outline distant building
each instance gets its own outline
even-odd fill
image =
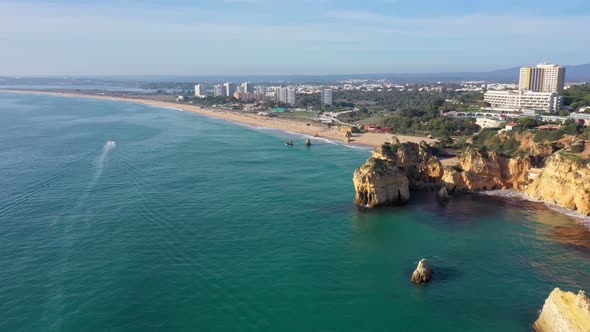
[[[276,94],[277,101],[281,102],[285,104],[287,103],[287,88],[285,87],[279,87]]]
[[[483,118],[477,118],[476,121],[476,125],[478,125],[482,128],[499,128],[503,122],[504,121],[500,119],[490,118],[481,117]]]
[[[484,94],[484,101],[489,103],[493,109],[509,110],[516,112],[523,112],[526,110],[532,110],[542,112],[557,112],[561,108],[562,102],[562,97],[556,92],[537,92],[518,90],[520,91],[489,91]]]
[[[242,83],[242,92],[247,93],[254,93],[254,86],[249,82],[244,82],[246,83]]]
[[[260,101],[264,100],[264,96],[260,94],[256,93],[237,92],[233,94],[233,97],[241,101],[245,102]]]
[[[296,103],[296,88],[289,87],[291,88],[287,88],[287,95],[286,104],[293,105],[297,104]]]
[[[331,106],[332,104],[332,96],[333,92],[332,89],[322,89],[321,92],[321,104]]]
[[[227,97],[229,97],[233,96],[234,93],[237,92],[237,84],[228,82],[224,84],[225,88],[225,92]]]
[[[207,91],[206,87],[202,84],[196,84],[195,87],[195,96],[200,98],[204,98],[207,97]]]
[[[267,88],[264,86],[257,86],[256,88],[256,92],[259,94],[266,96],[267,92]]]
[[[565,67],[552,64],[540,64],[535,67],[524,67],[520,69],[519,82],[519,90],[526,90],[534,92],[559,92],[557,93],[563,92],[565,80]]]
[[[517,125],[518,127],[518,123],[512,122],[511,122],[507,124],[506,123],[505,130],[509,131],[513,130]]]
[[[214,96],[217,97],[222,96],[226,96],[226,87],[223,85],[219,85],[219,84],[214,87]]]

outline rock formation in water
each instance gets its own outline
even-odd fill
[[[304,144],[304,146],[311,146],[311,142],[309,138],[307,138]]]
[[[448,191],[446,187],[443,187],[438,191],[437,196],[439,202],[443,203],[447,203],[449,199],[449,196]]]
[[[385,143],[380,148],[376,148],[367,162],[356,170],[353,177],[353,182],[356,190],[355,205],[373,207],[406,202],[410,197],[410,188],[415,189],[437,188],[437,181],[442,176],[443,170],[442,166],[438,159],[431,154],[429,146],[425,143],[419,145],[415,143],[391,144]]]
[[[547,159],[545,166],[539,174],[526,189],[526,194],[534,199],[553,204],[556,204],[568,209],[575,210],[580,213],[586,215],[590,215],[590,164],[582,163],[577,160],[573,157],[558,153]]]
[[[433,272],[428,260],[424,259],[421,259],[418,264],[417,268],[416,269],[413,273],[411,277],[411,282],[418,284],[426,283],[430,281],[432,277]]]
[[[583,291],[579,291],[577,295],[571,292],[562,292],[559,288],[555,288],[546,300],[539,318],[533,325],[534,330],[538,332],[586,332],[590,331],[590,300]]]

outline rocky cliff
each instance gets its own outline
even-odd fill
[[[421,144],[410,143],[394,144],[387,143],[376,149],[366,163],[355,171],[353,179],[356,192],[355,203],[360,206],[374,207],[406,202],[410,197],[410,190],[435,190],[445,187],[449,193],[460,191],[481,191],[499,189],[513,189],[525,192],[531,198],[545,202],[559,205],[586,215],[590,215],[590,164],[579,155],[563,152],[555,153],[545,161],[544,169],[533,169],[533,165],[544,158],[535,155],[508,157],[497,152],[468,148],[458,157],[457,164],[444,169],[439,160],[431,153],[431,149],[424,141]]]
[[[406,202],[410,197],[410,188],[415,189],[438,188],[439,180],[443,173],[443,167],[439,160],[432,154],[428,145],[424,142],[420,144],[413,143],[391,144],[387,143],[374,150],[372,155],[367,162],[356,170],[353,177],[353,181],[356,191],[355,204],[361,206],[374,207]]]
[[[524,157],[508,158],[494,151],[489,152],[483,151],[479,151],[473,148],[470,148],[461,154],[458,160],[458,165],[445,169],[442,177],[442,181],[449,191],[475,191],[499,189],[524,189],[529,182],[528,173],[532,166],[530,158]]]
[[[548,159],[542,171],[526,189],[525,191],[527,195],[534,199],[553,204],[559,205],[568,209],[575,210],[580,213],[586,215],[590,215],[590,164],[582,162],[572,155],[557,153]]]
[[[555,288],[546,300],[539,318],[532,327],[538,332],[586,332],[590,331],[590,300],[582,290],[577,295],[571,292],[563,292],[559,288]]]

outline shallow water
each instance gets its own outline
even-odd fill
[[[151,330],[226,331],[529,331],[547,295],[556,286],[569,290],[590,289],[590,231],[574,219],[551,210],[539,203],[473,195],[454,196],[446,207],[438,205],[432,193],[415,194],[408,206],[369,211],[353,207],[352,171],[370,155],[369,151],[315,140],[311,148],[303,148],[303,136],[241,126],[188,113],[121,102],[0,93],[0,331],[146,331]],[[426,286],[414,286],[408,281],[413,269],[421,257],[430,259],[435,269],[435,280]],[[282,144],[291,138],[297,144],[292,148]]]

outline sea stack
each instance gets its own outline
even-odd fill
[[[413,273],[411,278],[411,282],[418,284],[426,283],[430,281],[432,277],[432,269],[427,259],[421,259],[416,269]]]
[[[309,138],[307,138],[304,144],[306,146],[311,146],[311,142]]]
[[[559,288],[555,288],[546,300],[539,318],[533,325],[534,330],[538,332],[554,332],[558,331],[569,332],[585,332],[590,331],[590,299],[586,296],[585,292],[580,290],[577,295],[572,292],[562,292]]]
[[[419,190],[428,189],[432,190],[440,188],[438,182],[443,173],[443,167],[439,160],[430,153],[430,146],[407,142],[395,145],[386,143],[374,150],[372,155],[367,162],[356,170],[353,176],[353,183],[356,191],[355,204],[359,206],[372,208],[380,206],[395,205],[407,202],[410,198],[410,189]]]

